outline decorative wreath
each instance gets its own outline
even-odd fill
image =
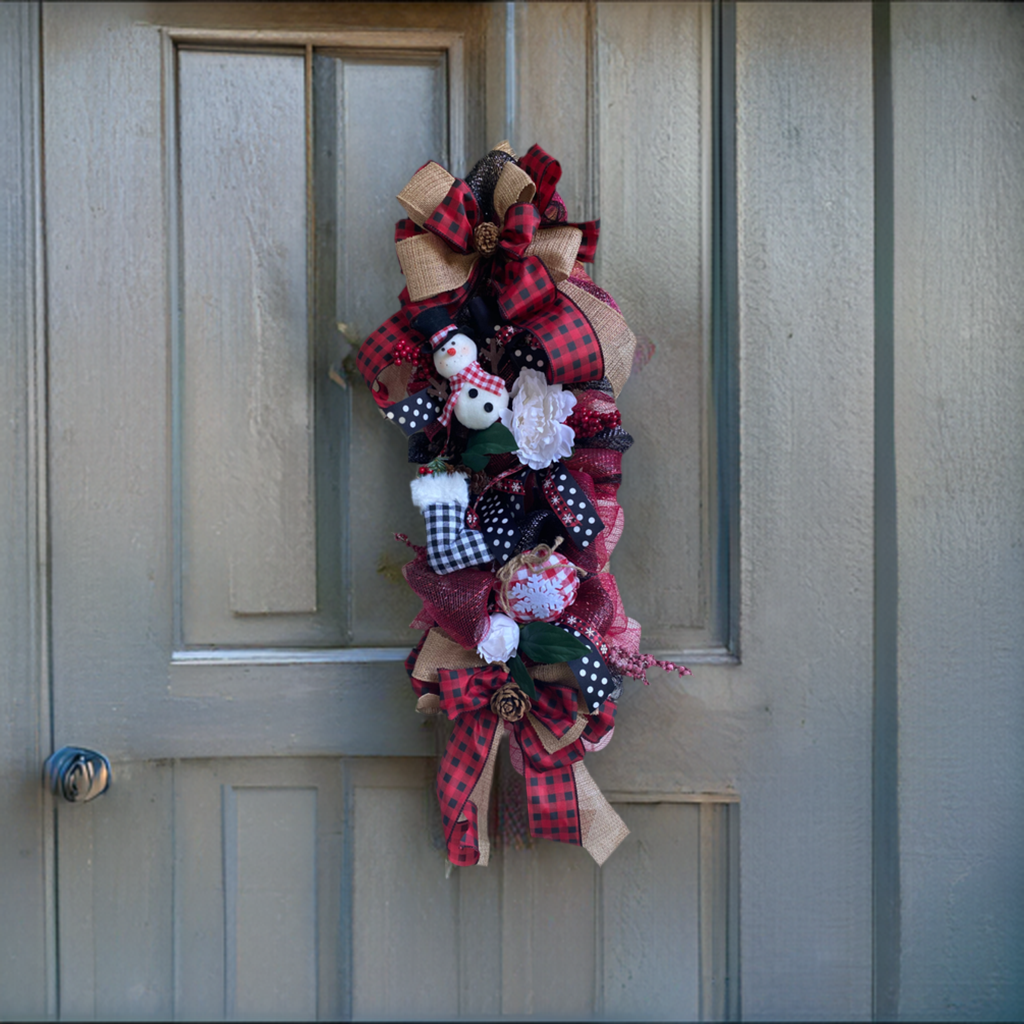
[[[424,605],[412,626],[424,634],[405,662],[421,714],[445,714],[454,723],[438,770],[436,786],[448,858],[454,865],[487,864],[489,796],[501,739],[509,738],[511,763],[524,777],[529,834],[582,846],[601,864],[629,832],[583,764],[585,753],[602,749],[610,740],[624,675],[644,681],[651,665],[689,674],[686,668],[639,653],[640,625],[625,613],[608,561],[624,527],[617,496],[623,454],[632,444],[615,401],[631,370],[636,341],[613,298],[592,281],[582,266],[595,258],[598,222],[570,223],[557,191],[561,165],[535,144],[520,160],[504,142],[479,161],[463,182],[432,161],[420,168],[397,198],[409,216],[396,224],[396,248],[405,280],[400,309],[362,343],[356,363],[384,415],[407,434],[410,461],[420,467],[411,484],[412,500],[425,517],[427,541],[402,573]]]

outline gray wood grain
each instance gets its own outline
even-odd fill
[[[45,121],[47,128],[47,207],[51,518],[54,711],[57,742],[103,746],[105,727],[146,729],[165,674],[173,625],[170,525],[168,305],[159,33],[131,22],[131,8],[87,4],[46,6],[43,13]]]
[[[237,786],[223,787],[226,943],[226,1009],[228,1017],[308,1020],[317,1018],[317,907],[319,902],[316,881],[318,800],[316,787]]]
[[[570,220],[581,220],[595,216],[592,182],[591,135],[591,117],[594,101],[590,85],[592,55],[591,18],[587,4],[562,3],[518,4],[515,9],[516,55],[516,115],[514,149],[521,156],[536,142],[561,163],[562,171],[558,192],[566,203]]]
[[[167,762],[118,765],[111,788],[103,797],[84,805],[61,804],[58,817],[59,857],[61,1001],[62,1015],[76,1019],[167,1019],[173,1016],[173,861],[172,766]]]
[[[641,1005],[646,1020],[700,1020],[700,870],[700,808],[694,804],[617,805],[617,809],[632,832],[601,870],[603,981],[604,1012],[613,1019],[630,1015]]]
[[[376,1019],[453,1019],[459,1012],[458,957],[458,879],[445,877],[444,856],[431,845],[426,816],[425,782],[422,765],[412,762],[360,766],[353,780],[355,845],[352,932],[353,962],[353,1017]]]
[[[900,776],[898,780],[901,887],[901,1016],[1008,1019],[1024,1014],[1024,980],[1018,968],[1024,948],[1024,867],[1020,839],[1024,825],[1024,767],[1019,728],[1024,717],[1020,659],[1024,633],[1019,592],[1024,574],[1024,467],[1019,440],[1024,432],[1024,175],[1024,10],[1014,4],[916,4],[892,6],[892,49],[894,156],[895,436],[898,495]]]
[[[709,130],[702,91],[707,23],[703,4],[613,3],[598,5],[597,80],[600,123],[601,255],[599,283],[613,295],[638,339],[641,365],[624,389],[620,401],[624,426],[637,441],[624,458],[620,499],[625,515],[625,529],[612,561],[627,612],[644,626],[644,649],[673,650],[710,645],[707,517],[715,515],[708,493],[706,376],[710,338],[705,286],[710,250],[707,216],[710,190],[703,150]]]

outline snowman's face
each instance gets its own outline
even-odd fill
[[[497,395],[471,384],[461,389],[455,403],[454,416],[460,423],[472,430],[484,430],[498,420],[502,412],[508,407],[509,397],[507,390],[503,388],[501,394]]]
[[[451,378],[477,360],[477,350],[476,345],[467,335],[456,333],[449,336],[440,347],[434,353],[433,358],[436,371],[444,378]]]

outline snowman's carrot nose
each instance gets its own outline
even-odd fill
[[[452,348],[447,349],[447,353],[450,357],[455,355],[457,350],[454,347]]]

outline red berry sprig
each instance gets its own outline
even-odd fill
[[[646,673],[649,668],[657,667],[669,672],[676,671],[681,677],[691,675],[690,669],[672,662],[656,659],[652,655],[639,653],[634,654],[614,645],[610,645],[609,651],[605,655],[606,662],[621,673],[649,685]]]
[[[405,362],[424,368],[430,365],[430,360],[426,352],[421,348],[413,344],[407,338],[401,338],[395,344],[392,350],[392,355],[396,365],[401,365]]]
[[[604,430],[621,426],[622,419],[620,411],[616,409],[606,412],[598,412],[592,409],[581,409],[578,406],[564,422],[573,429],[577,437],[591,437]]]

